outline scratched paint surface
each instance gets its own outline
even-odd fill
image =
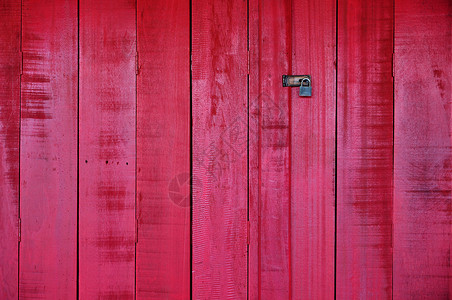
[[[19,297],[25,299],[29,298],[66,299],[74,298],[76,294],[77,258],[77,86],[77,1],[56,1],[23,1],[22,10],[22,34],[23,68],[21,91],[22,97],[21,101],[20,202],[21,228],[19,283]]]
[[[79,214],[80,266],[79,281],[80,298],[85,299],[98,298],[133,299],[135,286],[135,154],[136,61],[135,1],[97,1],[81,0],[80,5],[80,74],[79,161],[80,169]]]
[[[20,45],[20,36],[21,20],[20,1],[10,0],[1,2],[0,9],[0,18],[2,22],[0,29],[0,200],[0,299],[13,299],[18,297],[18,231],[19,187],[19,135],[20,113],[20,70],[21,66]]]
[[[228,1],[204,0],[192,2],[192,108],[193,128],[192,132],[193,146],[193,196],[192,243],[193,247],[192,268],[192,291],[194,299],[245,299],[247,294],[247,116],[247,9],[245,1],[236,0]]]
[[[392,194],[393,154],[393,92],[392,69],[393,34],[393,1],[344,1],[338,2],[337,113],[337,232],[336,291],[338,299],[392,299]]]
[[[441,0],[429,2],[397,0],[395,10],[395,102],[394,197],[394,284],[393,291],[395,299],[452,299],[451,244],[452,182],[452,152],[451,127],[452,123],[451,98],[451,1]]]
[[[150,1],[139,0],[137,13],[138,21],[138,30],[137,35],[138,43],[139,71],[137,85],[137,201],[138,233],[136,275],[137,299],[190,299],[190,106],[190,59],[189,55],[190,23],[189,1],[172,0]]]

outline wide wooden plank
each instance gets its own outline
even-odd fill
[[[393,0],[376,1],[340,0],[338,4],[337,109],[337,232],[336,291],[338,299],[387,299],[392,297],[392,191],[393,169],[393,90],[392,67],[393,37]]]
[[[292,74],[308,74],[312,76],[312,98],[299,98],[299,88],[290,88],[292,93],[291,116],[291,277],[292,299],[334,299],[334,273],[335,225],[335,139],[336,95],[336,1],[332,0],[310,1],[304,0],[292,2]]]
[[[193,175],[192,240],[193,247],[192,268],[192,299],[245,299],[247,294],[247,132],[247,2],[238,0],[221,1],[213,0],[199,0],[192,3],[192,61]]]
[[[136,26],[135,22],[136,10],[135,1],[80,0],[80,67],[79,122],[79,260],[79,291],[81,299],[103,298],[132,299],[135,295],[135,188],[136,80]]]
[[[20,249],[19,294],[20,298],[74,299],[76,295],[77,261],[77,1],[51,1],[25,0],[22,7],[22,39],[23,63],[21,112],[20,187],[21,242]]]
[[[259,297],[273,299],[328,299],[334,296],[334,211],[335,207],[334,188],[335,122],[335,1],[310,2],[250,1],[250,126],[249,130],[250,150],[250,224],[249,293],[251,300]],[[299,88],[282,88],[281,79],[282,74],[310,74],[317,84],[310,99],[298,97]]]
[[[13,299],[18,297],[18,227],[19,195],[19,135],[20,113],[20,65],[21,61],[20,48],[21,16],[21,0],[3,0],[0,5],[0,18],[2,22],[0,29],[0,144],[0,259],[0,299]]]
[[[136,251],[136,283],[137,299],[190,299],[190,293],[190,70],[190,14],[189,1],[171,0],[155,0],[151,1],[139,0],[137,9],[138,27],[137,35],[139,66],[137,86],[137,187],[138,241]]]
[[[395,8],[395,56],[394,61],[395,93],[394,206],[394,299],[452,299],[451,251],[452,175],[452,147],[451,132],[452,128],[451,93],[451,2],[446,0],[424,1],[413,1],[397,0]]]
[[[291,216],[290,209],[290,122],[289,118],[292,99],[292,90],[282,87],[281,76],[292,72],[292,7],[289,1],[250,1],[250,99],[249,103],[250,117],[249,137],[250,141],[250,210],[249,214],[250,222],[249,294],[251,299],[289,299],[291,294],[290,235]]]

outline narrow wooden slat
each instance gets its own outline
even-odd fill
[[[248,28],[249,36],[248,40],[249,54],[249,85],[248,89],[249,93],[248,100],[248,153],[249,157],[248,162],[248,227],[249,234],[248,257],[248,299],[258,299],[259,295],[260,285],[259,275],[260,271],[259,247],[260,243],[260,239],[259,214],[260,204],[259,200],[260,196],[259,192],[260,176],[259,178],[260,156],[259,132],[260,120],[260,105],[260,85],[252,82],[259,79],[259,53],[260,37],[259,33],[261,25],[259,19],[260,13],[258,0],[250,0],[248,6]]]
[[[393,0],[375,1],[339,0],[338,9],[337,106],[337,270],[336,292],[338,299],[387,299],[392,297],[392,191],[393,169],[393,91],[392,68],[393,34]]]
[[[189,1],[168,0],[157,0],[149,1],[139,0],[137,12],[138,22],[137,35],[139,62],[139,72],[137,86],[137,203],[139,234],[137,247],[136,280],[137,299],[190,299],[190,293],[190,72],[190,16]]]
[[[291,73],[292,19],[292,8],[289,1],[250,1],[250,157],[250,260],[249,291],[251,299],[289,299],[290,291],[290,155],[290,124],[289,120],[292,91],[282,87],[281,75]]]
[[[312,1],[292,1],[292,74],[308,74],[312,76],[312,98],[299,98],[299,88],[290,88],[292,95],[291,116],[291,263],[292,299],[334,299],[335,195],[334,187],[335,165],[336,77],[335,61],[336,57],[336,1],[332,0]]]
[[[79,148],[79,239],[80,299],[96,299],[100,298],[131,299],[135,297],[135,186],[136,82],[136,27],[135,20],[136,12],[135,1],[80,0],[80,41]]]
[[[76,297],[77,233],[77,1],[49,1],[23,0],[22,27],[23,71],[21,93],[21,146],[20,195],[21,233],[19,283],[19,298],[73,299]]]
[[[0,299],[16,299],[18,295],[18,227],[19,193],[19,135],[20,113],[20,69],[21,57],[20,52],[21,0],[4,0],[0,6],[0,18],[2,22],[0,29],[0,144],[0,269]]]
[[[452,128],[451,93],[451,2],[446,0],[426,1],[413,1],[397,0],[395,8],[395,56],[394,60],[395,90],[394,215],[394,299],[452,299],[451,250],[452,176],[452,147],[451,132]]]
[[[193,1],[192,12],[192,62],[193,172],[193,224],[192,293],[193,299],[245,299],[247,294],[247,117],[247,2],[239,0],[222,1],[212,0]]]

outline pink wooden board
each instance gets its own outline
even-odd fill
[[[290,127],[291,89],[282,87],[281,74],[290,74],[292,66],[291,56],[292,50],[291,6],[289,2],[279,1],[250,1],[250,95],[249,99],[250,121],[249,135],[250,141],[250,242],[250,298],[277,299],[288,299],[290,295],[291,274],[290,215],[290,149]]]
[[[20,1],[16,0],[3,1],[0,7],[0,18],[2,22],[0,29],[0,146],[0,265],[0,299],[12,299],[18,297],[18,274],[19,208],[19,137],[20,115],[20,79],[21,59],[20,46],[21,12]]]
[[[71,299],[76,297],[77,279],[77,1],[22,1],[22,34],[23,72],[21,84],[20,187],[20,205],[21,229],[19,283],[19,298]]]
[[[139,0],[137,13],[138,23],[137,30],[139,70],[137,81],[137,203],[138,233],[136,273],[137,299],[190,299],[190,124],[190,18],[189,1],[145,1]]]
[[[228,1],[202,0],[192,2],[192,87],[193,191],[192,224],[192,298],[197,299],[242,299],[247,297],[247,126],[247,2],[236,0]]]
[[[291,70],[292,74],[308,74],[312,75],[312,98],[299,98],[299,88],[290,88],[292,93],[291,120],[291,254],[292,299],[334,299],[335,195],[335,130],[336,108],[336,2],[329,0],[321,1],[293,1],[292,6],[292,63]]]
[[[135,2],[123,0],[118,1],[98,0],[94,1],[80,0],[80,72],[79,163],[80,167],[79,172],[79,293],[81,299],[102,298],[131,299],[135,298],[135,243],[136,239],[135,212],[135,205],[136,109],[136,53]]]
[[[394,167],[394,282],[393,291],[394,299],[452,299],[451,241],[452,186],[451,93],[451,2],[446,0],[439,0],[430,2],[396,0],[395,5],[395,51],[394,64],[395,86],[395,117],[394,128],[395,132]]]
[[[337,218],[336,295],[338,299],[392,299],[392,210],[393,200],[392,193],[393,171],[393,89],[392,66],[393,36],[393,1],[338,1],[337,112]]]
[[[303,1],[294,3],[273,1],[251,1],[250,6],[250,124],[249,132],[250,156],[250,217],[249,292],[250,298],[295,299],[328,298],[334,295],[334,181],[335,85],[335,4],[329,0],[314,4]],[[311,74],[314,79],[313,97],[308,98],[298,97],[299,88],[282,88],[281,78],[282,74],[295,75]]]

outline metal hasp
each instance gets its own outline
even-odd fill
[[[309,75],[283,75],[282,78],[283,87],[300,87],[299,96],[302,97],[309,97],[312,95],[312,91],[311,76]]]

